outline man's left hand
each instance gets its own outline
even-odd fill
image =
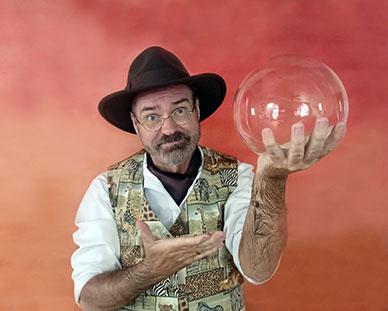
[[[290,173],[305,169],[309,167],[334,150],[346,133],[346,127],[345,122],[338,122],[335,127],[330,126],[327,118],[317,118],[315,126],[311,135],[307,142],[304,132],[304,127],[302,123],[294,123],[291,130],[291,139],[288,148],[285,149],[278,145],[271,130],[267,128],[262,131],[262,135],[263,143],[267,152],[260,156],[258,160],[258,172],[261,176],[263,174],[269,177],[285,177]]]

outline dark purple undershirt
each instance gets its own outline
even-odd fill
[[[177,204],[179,206],[196,177],[200,166],[202,161],[200,152],[198,148],[194,152],[186,173],[182,174],[175,173],[163,172],[156,167],[149,155],[147,155],[147,167],[150,171],[153,174],[159,179],[165,188]]]

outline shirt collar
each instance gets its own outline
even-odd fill
[[[144,189],[150,189],[157,190],[164,189],[163,185],[159,179],[152,173],[148,167],[149,163],[148,162],[148,158],[149,156],[146,152],[144,158],[143,162],[144,184]],[[194,165],[191,167],[189,166],[187,174],[191,174],[196,175],[195,179],[197,179],[200,171],[202,170],[203,165],[204,157],[202,149],[198,146],[197,150],[199,150],[200,155],[201,159],[201,163],[197,170]],[[189,170],[191,169],[192,171]]]

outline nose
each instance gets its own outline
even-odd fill
[[[166,135],[170,135],[176,132],[179,127],[179,125],[175,123],[173,119],[170,117],[163,120],[160,130],[160,133]]]

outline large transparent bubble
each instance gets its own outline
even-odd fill
[[[234,122],[237,130],[249,148],[254,152],[258,154],[265,152],[261,135],[262,129],[269,128],[274,132],[276,142],[285,147],[290,139],[291,127],[293,123],[302,122],[305,128],[306,142],[311,133],[317,117],[326,117],[329,121],[329,125],[334,126],[338,121],[347,121],[348,111],[348,100],[344,86],[336,74],[326,65],[316,60],[299,56],[279,56],[269,61],[265,67],[248,75],[241,84],[236,93],[234,101]]]

